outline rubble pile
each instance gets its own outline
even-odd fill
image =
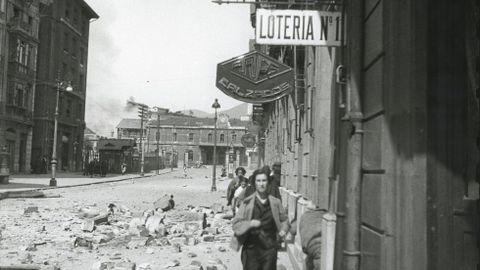
[[[24,209],[5,209],[12,218],[0,220],[0,257],[5,258],[0,265],[22,265],[39,266],[31,269],[67,269],[90,258],[90,265],[87,269],[103,270],[110,269],[122,270],[141,269],[228,269],[221,260],[213,255],[226,252],[232,234],[230,221],[232,217],[221,204],[216,203],[210,206],[188,206],[180,209],[176,208],[172,196],[164,196],[152,203],[150,208],[140,212],[130,210],[127,206],[114,202],[102,207],[95,204],[82,206],[75,201],[70,209],[60,205],[54,208],[28,204]]]

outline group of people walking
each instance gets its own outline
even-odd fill
[[[109,169],[108,163],[106,160],[100,161],[96,160],[98,159],[93,159],[93,160],[86,164],[85,167],[84,171],[84,175],[87,176],[93,177],[94,175],[98,175],[105,178]]]
[[[236,176],[231,182],[228,187],[227,194],[227,205],[231,206],[234,213],[234,217],[232,221],[234,234],[232,241],[232,248],[239,250],[242,246],[241,259],[244,270],[276,270],[278,250],[283,239],[289,230],[290,226],[285,209],[283,208],[279,191],[280,181],[279,173],[276,167],[280,164],[273,164],[274,171],[273,175],[268,165],[254,171],[252,175],[247,179],[245,176],[246,172],[242,167],[237,168],[235,172]]]

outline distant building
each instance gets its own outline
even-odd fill
[[[83,165],[87,164],[92,160],[96,158],[98,159],[98,141],[102,138],[93,131],[87,127],[86,127],[84,131],[83,153]]]
[[[214,126],[214,119],[210,118],[198,118],[190,116],[178,114],[169,114],[162,117],[159,124],[160,137],[158,142],[160,155],[168,157],[174,153],[178,153],[178,159],[188,164],[188,166],[193,166],[197,163],[209,164],[213,164]],[[247,131],[248,121],[241,121],[238,119],[229,119],[226,117],[219,116],[217,127],[217,164],[225,164],[226,158],[230,150],[234,151],[233,157],[238,165],[246,165],[247,161],[245,148],[241,143],[241,138]],[[135,139],[139,144],[140,126],[140,119],[122,119],[117,126],[117,134],[118,138],[126,138]],[[155,155],[157,147],[156,135],[157,129],[157,120],[150,120],[144,126],[143,132],[144,136],[145,152],[148,156]]]
[[[39,41],[39,0],[28,1],[20,0],[0,0],[0,146],[5,147],[9,155],[7,161],[8,166],[11,173],[23,172],[30,172],[33,118],[33,105],[35,88],[36,64]]]
[[[59,108],[57,142],[57,149],[58,169],[62,170],[79,171],[82,167],[82,154],[85,123],[84,117],[85,113],[85,105],[89,25],[92,18],[97,20],[98,16],[83,0],[53,0],[40,5],[41,14],[40,27],[37,84],[36,83],[33,138],[32,157],[34,166],[43,156],[52,157],[54,121],[57,88],[56,81],[70,81],[74,92],[62,92],[59,101]]]
[[[121,173],[121,166],[124,162],[127,167],[127,172],[136,172],[138,165],[138,158],[135,160],[133,156],[134,152],[134,141],[130,139],[122,139],[102,138],[98,140],[97,148],[99,155],[96,159],[101,162],[105,162],[105,168],[107,173]]]

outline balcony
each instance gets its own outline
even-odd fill
[[[35,77],[35,75],[34,70],[18,62],[14,61],[9,61],[8,73],[14,76],[22,79],[27,80],[33,81]]]
[[[37,27],[33,27],[33,25],[26,22],[22,20],[18,17],[14,17],[9,20],[8,25],[10,31],[16,31],[21,32],[27,35],[36,39],[38,38],[38,29]]]
[[[7,104],[6,103],[5,110],[5,114],[8,120],[11,120],[28,124],[31,124],[33,117],[33,112],[29,110],[27,109],[29,108],[19,107],[15,105]]]

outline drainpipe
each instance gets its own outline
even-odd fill
[[[360,213],[361,207],[360,203],[362,170],[362,140],[363,136],[362,123],[363,117],[361,103],[360,93],[363,83],[362,73],[363,57],[363,20],[364,0],[352,0],[347,2],[347,34],[348,61],[347,72],[347,119],[351,125],[351,132],[347,147],[346,196],[345,220],[344,261],[344,270],[360,270]]]

